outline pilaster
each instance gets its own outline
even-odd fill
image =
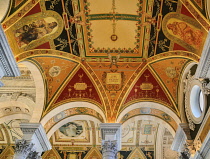
[[[205,139],[204,142],[203,142],[201,147],[200,150],[196,151],[195,155],[193,159],[209,159],[210,157],[210,132],[209,130],[208,134]]]
[[[116,159],[117,157],[117,153],[121,148],[121,124],[119,123],[101,123],[100,126],[101,130],[102,142],[102,149],[103,159]]]
[[[23,133],[23,139],[21,140],[17,140],[16,142],[15,151],[15,155],[14,159],[37,159],[41,158],[41,153],[51,149],[51,145],[48,139],[44,130],[44,129],[40,123],[22,123],[21,122],[20,127]]]
[[[171,147],[171,149],[180,153],[180,157],[181,159],[184,158],[190,158],[191,154],[194,154],[195,152],[194,143],[193,145],[193,140],[191,138],[190,133],[190,129],[187,123],[181,123],[180,125],[179,123],[178,129],[177,129],[175,137]]]

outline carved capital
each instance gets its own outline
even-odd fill
[[[114,141],[103,141],[102,144],[102,150],[103,156],[104,158],[108,157],[112,159],[113,157],[113,159],[116,158],[117,152],[118,152],[117,148],[118,146],[117,145],[117,141],[116,140]]]
[[[29,141],[28,141],[24,139],[20,140],[16,140],[15,145],[15,153],[22,156],[24,158],[26,158],[33,149],[34,148],[34,144]]]
[[[193,155],[195,154],[196,150],[196,148],[195,148],[193,140],[186,140],[186,144],[190,154]]]
[[[35,151],[31,151],[28,156],[27,159],[41,159],[41,156],[39,156],[39,153]]]

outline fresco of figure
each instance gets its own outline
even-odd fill
[[[40,19],[42,20],[38,20],[29,24],[25,25],[24,26],[20,28],[15,31],[15,34],[18,44],[20,47],[25,44],[29,44],[31,41],[39,39],[48,34],[52,33],[53,29],[55,29],[57,26],[57,22],[46,22],[45,19]]]
[[[170,23],[167,25],[167,27],[170,31],[171,30],[174,35],[179,37],[179,38],[187,43],[196,47],[199,47],[201,45],[202,41],[203,34],[200,30],[196,29],[194,29],[185,22],[175,22],[177,21]]]

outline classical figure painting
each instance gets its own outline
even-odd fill
[[[175,22],[168,23],[167,27],[170,33],[170,30],[174,36],[176,36],[187,43],[188,44],[192,45],[196,47],[200,47],[200,46],[202,42],[203,33],[198,29],[196,29],[191,26],[187,23],[182,21],[173,21]]]
[[[55,19],[51,17],[47,17],[47,18],[40,19],[36,21],[32,21],[31,23],[23,25],[23,26],[15,30],[14,34],[19,47],[23,47],[27,45],[31,42],[35,40],[40,39],[43,37],[48,35],[51,34],[56,31],[58,24]]]
[[[63,134],[68,137],[76,137],[80,135],[81,133],[82,135],[83,129],[82,125],[80,125],[74,122],[70,122],[66,124],[59,128],[59,131]]]

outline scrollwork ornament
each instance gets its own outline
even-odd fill
[[[200,149],[202,145],[200,138],[199,138],[195,140],[194,139],[194,144],[196,151],[200,150]]]
[[[189,105],[188,107],[189,103],[189,99],[188,95],[185,95],[185,108],[186,116],[188,120],[189,124],[189,128],[194,131],[195,129],[195,125],[192,120],[189,112],[190,110],[189,109]]]
[[[209,95],[210,93],[210,83],[208,83],[208,82],[204,80],[200,82],[202,82],[202,87],[204,94]]]
[[[184,80],[185,86],[184,85],[185,101],[185,110],[187,119],[189,124],[189,128],[193,131],[195,130],[195,122],[194,120],[196,119],[193,119],[190,106],[190,98],[191,90],[194,84],[196,83],[200,83],[201,85],[200,89],[201,88],[203,90],[204,81],[198,81],[197,78],[196,80],[194,75],[191,75],[191,71],[189,71],[189,73],[187,75],[186,79]]]

